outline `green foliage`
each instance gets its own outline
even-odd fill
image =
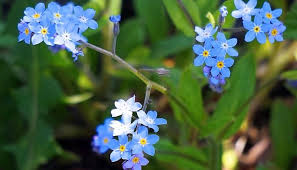
[[[297,14],[297,3],[294,3],[291,7],[289,12],[288,13],[284,23],[287,28],[287,29],[284,33],[284,38],[287,39],[296,40],[297,38],[296,32],[297,30],[297,24],[296,20]]]
[[[293,80],[297,80],[297,70],[292,70],[282,73],[281,77],[284,79]]]
[[[241,57],[237,63],[236,61],[234,66],[230,80],[230,87],[221,98],[218,103],[215,111],[208,121],[204,127],[202,132],[204,136],[214,135],[217,137],[228,137],[238,130],[243,118],[247,111],[249,101],[254,92],[256,78],[255,80],[255,63],[254,58],[250,55],[246,55]]]
[[[294,138],[296,131],[295,131],[296,115],[296,110],[292,111],[282,102],[281,101],[277,101],[273,104],[272,111],[271,121],[270,125],[272,141],[272,145],[274,149],[274,161],[277,166],[281,169],[289,169],[290,164],[293,158],[296,154],[296,148],[297,150],[295,143],[296,142]]]

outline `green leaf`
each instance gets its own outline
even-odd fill
[[[202,98],[201,91],[202,84],[197,82],[199,81],[193,71],[192,67],[190,67],[185,70],[177,80],[169,82],[171,98],[170,96],[170,102],[176,113],[177,111],[177,118],[181,120],[186,116],[186,120],[190,122],[193,127],[200,128],[205,120],[206,119],[206,115],[204,111]]]
[[[224,135],[220,137],[227,137],[231,135],[238,130],[243,119],[246,113],[248,106],[248,101],[254,92],[255,84],[256,80],[255,75],[255,63],[254,58],[250,55],[245,55],[247,56],[241,57],[239,61],[234,63],[234,67],[231,72],[231,77],[229,81],[230,83],[230,87],[221,98],[218,103],[215,111],[213,115],[206,124],[202,132],[204,136],[208,136],[212,134],[217,136]]]
[[[165,38],[168,32],[169,27],[167,18],[165,14],[165,10],[163,6],[162,1],[158,0],[153,1],[149,0],[135,0],[134,3],[135,8],[138,14],[141,19],[142,25],[143,23],[146,27],[150,36],[152,42],[156,42]]]
[[[294,114],[297,112],[291,112],[288,106],[284,105],[284,103],[280,101],[277,101],[273,104],[272,111],[271,121],[270,125],[272,141],[272,146],[274,150],[274,162],[282,169],[289,169],[289,167],[291,160],[292,160],[296,150],[295,133]]]
[[[194,0],[182,0],[182,1],[184,5],[191,17],[193,21],[196,25],[201,25],[201,20],[200,15],[199,8],[197,4]]]
[[[5,149],[6,150],[14,154],[16,158],[18,169],[27,170],[32,170],[37,169],[39,165],[45,163],[54,156],[62,153],[62,150],[55,141],[54,138],[52,129],[44,122],[38,121],[35,131],[24,136],[18,143],[6,146]]]
[[[291,80],[297,80],[297,70],[291,70],[286,72],[285,72],[281,74],[281,78]]]
[[[210,12],[216,11],[217,9],[218,0],[195,0],[198,7],[199,8],[200,16],[202,16],[201,19],[202,22],[200,26],[205,25],[209,22],[207,18],[206,17],[207,13]]]
[[[175,53],[181,52],[185,50],[190,49],[193,43],[193,38],[190,38],[185,36],[181,34],[177,34],[179,35],[174,35],[169,37],[169,38],[162,41],[160,41],[154,44],[152,48],[152,52],[151,56],[154,58],[162,58],[166,57],[170,55],[177,54]]]
[[[135,18],[127,21],[122,24],[121,27],[120,33],[118,37],[117,53],[122,57],[126,57],[132,50],[138,46],[143,44],[145,40],[145,33],[144,28],[142,24],[139,19]]]
[[[285,40],[286,39],[296,40],[297,38],[297,33],[296,35],[297,29],[297,24],[296,20],[297,16],[297,3],[295,2],[291,7],[290,11],[287,14],[287,16],[284,23],[287,28],[287,29],[284,33]]]
[[[88,100],[93,97],[93,94],[91,93],[84,93],[80,94],[71,96],[64,97],[64,102],[67,104],[77,104],[85,101]]]
[[[175,0],[163,0],[163,2],[171,19],[177,28],[178,29],[181,31],[186,35],[190,37],[193,37],[194,35],[194,29],[191,24],[188,20],[186,16],[183,12],[183,11],[179,6],[177,1]]]
[[[156,150],[158,153],[155,155],[158,160],[172,164],[172,162],[181,169],[205,169],[205,167],[207,163],[207,157],[205,153],[198,149],[192,146],[177,146],[173,144],[168,140],[161,139],[155,146]]]

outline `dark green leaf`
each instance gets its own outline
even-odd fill
[[[286,39],[296,40],[297,38],[297,33],[296,35],[297,29],[297,24],[296,20],[297,16],[297,3],[295,2],[291,7],[290,11],[289,11],[285,20],[285,24],[287,28],[287,29],[284,33],[285,40]]]
[[[230,83],[230,87],[221,98],[218,103],[215,111],[213,115],[208,122],[202,132],[205,137],[212,134],[218,137],[227,137],[234,133],[238,129],[247,110],[248,106],[248,102],[249,98],[253,95],[254,91],[256,78],[255,77],[255,64],[254,59],[251,55],[247,55],[243,57],[237,62],[235,62],[234,67],[231,72],[231,77],[229,81]]]
[[[208,23],[209,22],[207,18],[206,17],[206,16],[208,12],[212,12],[213,13],[216,9],[217,11],[217,8],[218,0],[195,0],[197,5],[199,9],[200,14],[202,23],[201,24],[203,25],[197,25],[201,27],[202,27]]]

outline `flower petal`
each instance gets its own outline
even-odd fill
[[[242,11],[240,10],[236,10],[231,12],[233,13],[231,15],[235,18],[241,18],[242,16]]]
[[[255,8],[257,4],[257,0],[249,0],[248,4],[247,2],[247,7],[251,8]]]
[[[203,65],[204,61],[204,57],[203,57],[201,55],[197,56],[194,60],[194,66],[199,66]]]
[[[238,10],[239,9],[240,9],[245,7],[245,3],[241,0],[234,0],[234,4]]]
[[[154,156],[155,152],[155,148],[151,145],[145,145],[143,149],[144,152],[151,156]]]
[[[110,155],[110,158],[112,162],[115,162],[121,159],[121,155],[119,150],[117,150],[113,151]]]
[[[230,72],[229,68],[225,67],[221,69],[222,76],[225,77],[230,77]]]
[[[43,38],[41,34],[34,34],[32,37],[32,44],[35,45],[36,45],[42,42],[43,40]]]
[[[158,142],[159,140],[159,136],[154,134],[153,135],[149,135],[147,138],[148,143],[150,144],[154,144]]]
[[[234,63],[234,60],[231,58],[226,58],[224,61],[224,65],[227,67],[231,67]]]
[[[282,9],[275,9],[272,13],[273,17],[278,18],[280,15],[281,17],[282,11]]]
[[[228,55],[234,57],[238,56],[238,52],[233,48],[228,48],[227,51]]]
[[[248,31],[245,36],[245,40],[246,42],[250,42],[254,40],[256,35],[255,35],[254,31]]]
[[[257,34],[256,37],[259,43],[264,44],[266,41],[266,37],[264,33],[265,32],[261,32]]]
[[[154,120],[157,118],[157,112],[155,111],[149,111],[147,114],[147,116]]]
[[[233,38],[228,40],[227,39],[227,43],[229,47],[234,47],[237,43],[237,38]]]
[[[97,29],[98,27],[98,23],[94,20],[88,20],[87,24],[89,28],[90,27],[92,29]]]
[[[213,67],[211,70],[211,72],[212,76],[216,77],[219,73],[220,71],[217,67]]]

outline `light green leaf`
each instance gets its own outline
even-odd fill
[[[163,2],[166,8],[171,19],[177,28],[181,31],[186,35],[192,37],[194,36],[194,29],[191,24],[188,20],[186,16],[183,12],[183,11],[179,6],[177,1],[175,0],[163,0]]]
[[[84,94],[80,94],[71,96],[64,97],[64,102],[67,104],[76,104],[81,103],[88,100],[93,97],[93,94],[91,93],[82,93]]]
[[[158,0],[135,0],[134,3],[135,8],[137,12],[141,19],[141,23],[146,26],[148,32],[150,36],[152,42],[156,42],[166,37],[168,30],[169,27],[167,18],[165,14],[165,10],[163,6],[162,1]]]
[[[291,70],[286,72],[285,72],[281,74],[281,78],[291,80],[297,80],[297,70]]]
[[[234,63],[234,67],[231,72],[231,77],[229,81],[230,83],[230,87],[221,98],[218,103],[215,111],[213,115],[206,124],[202,132],[204,136],[214,135],[218,137],[221,135],[224,135],[220,137],[227,137],[234,133],[239,128],[244,116],[246,113],[248,106],[247,102],[254,93],[255,84],[256,80],[255,75],[255,63],[254,58],[250,55],[245,55],[247,56],[241,57],[239,61]]]
[[[296,20],[297,16],[297,4],[296,2],[292,5],[291,6],[290,10],[287,14],[287,16],[285,20],[285,25],[287,28],[287,29],[284,33],[285,40],[286,39],[296,40],[297,38],[297,33],[296,35],[297,29],[297,24]]]
[[[294,121],[294,115],[296,112],[295,113],[291,112],[288,106],[284,105],[284,103],[280,101],[276,101],[273,105],[272,110],[272,114],[270,126],[271,132],[272,142],[272,146],[274,150],[274,162],[282,169],[289,169],[289,167],[290,163],[294,156],[295,152],[294,148],[296,148],[295,134],[294,129],[295,128]]]
[[[196,3],[199,9],[200,14],[202,23],[201,23],[200,27],[204,27],[204,25],[205,25],[209,22],[206,16],[208,12],[212,12],[212,13],[217,10],[218,10],[217,8],[218,0],[195,0]]]

